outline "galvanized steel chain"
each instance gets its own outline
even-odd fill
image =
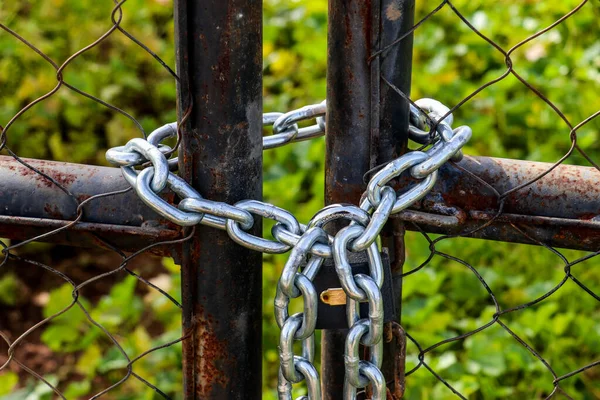
[[[306,106],[296,110],[286,113],[272,112],[263,114],[263,126],[273,125],[273,135],[264,137],[263,140],[263,149],[269,149],[282,146],[291,142],[302,141],[325,135],[325,126],[326,100],[318,104]],[[298,128],[297,122],[316,119],[316,124],[302,128]]]
[[[306,381],[309,400],[321,399],[319,376],[314,364],[314,333],[317,320],[318,295],[313,282],[326,258],[332,258],[342,288],[346,295],[346,315],[350,330],[346,339],[344,399],[355,399],[357,390],[371,384],[373,399],[385,399],[386,383],[380,369],[382,360],[383,298],[381,291],[384,275],[380,251],[376,240],[389,217],[413,205],[430,191],[437,179],[437,170],[450,159],[460,159],[461,149],[471,137],[471,129],[465,125],[452,130],[453,117],[448,108],[435,100],[423,99],[416,102],[417,107],[411,105],[411,121],[409,137],[418,143],[431,145],[427,150],[410,152],[387,164],[371,178],[359,205],[337,204],[324,207],[306,225],[300,224],[291,212],[258,200],[243,200],[233,205],[205,199],[193,188],[171,171],[177,164],[177,158],[167,159],[175,150],[160,142],[177,134],[176,123],[168,124],[152,132],[147,139],[132,139],[125,145],[108,150],[106,156],[109,162],[121,167],[123,175],[144,203],[163,217],[181,226],[203,224],[227,231],[232,240],[245,247],[265,253],[284,253],[291,250],[278,283],[275,301],[275,317],[280,330],[280,366],[278,380],[278,395],[280,399],[292,400],[292,384]],[[267,149],[323,135],[325,131],[325,102],[285,113],[267,113],[263,115],[263,125],[272,125],[274,134],[263,138],[263,147]],[[277,221],[272,229],[273,241],[248,233],[254,224],[254,215]],[[370,274],[354,274],[349,261],[349,252],[366,252]],[[399,194],[387,183],[407,171],[418,181]],[[345,219],[351,223],[332,236],[323,230],[330,221]],[[158,195],[167,187],[181,199],[177,206],[167,202]],[[291,299],[299,297],[303,300],[303,312],[290,315],[288,309]],[[369,349],[369,360],[363,360],[358,356],[361,343]],[[368,302],[368,316],[362,319],[358,308],[361,302]],[[315,119],[315,124],[304,128],[298,128],[298,122]],[[301,341],[302,355],[294,355],[294,341]],[[135,167],[148,162],[152,164],[138,172]],[[434,128],[433,133],[424,130]]]
[[[317,242],[328,243],[328,235],[319,227],[313,227],[306,230],[296,245],[292,250],[284,267],[278,283],[274,304],[276,321],[281,330],[280,337],[280,368],[278,378],[278,393],[279,399],[292,399],[292,383],[297,383],[304,380],[307,384],[309,399],[321,399],[319,376],[313,364],[314,352],[314,333],[317,320],[318,294],[312,282],[325,259],[316,255],[309,256],[310,248]],[[291,299],[301,296],[303,300],[303,312],[289,316],[288,307]],[[295,339],[302,342],[302,356],[295,356],[293,352],[293,343]],[[306,262],[300,273],[298,269]]]
[[[326,102],[324,101],[318,104],[310,105],[285,113],[276,112],[264,113],[262,120],[263,126],[272,126],[273,135],[263,137],[263,149],[269,149],[279,147],[292,142],[303,141],[325,135],[325,124]],[[136,166],[151,161],[154,166],[162,167],[161,158],[158,152],[170,155],[174,149],[160,143],[165,139],[177,136],[177,124],[173,122],[165,125],[152,132],[146,140],[140,139],[132,139],[124,146],[120,146],[109,149],[106,154],[106,159],[111,163],[118,166]],[[160,172],[153,181],[162,183],[162,189],[167,179]],[[298,127],[298,122],[315,120],[315,124],[302,128]],[[178,158],[172,158],[168,160],[168,167],[177,168]],[[159,152],[152,149],[157,148]]]

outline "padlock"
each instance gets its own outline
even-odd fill
[[[346,314],[346,302],[347,298],[345,293],[341,286],[335,267],[333,259],[327,259],[323,264],[319,272],[313,282],[318,295],[318,311],[317,316],[316,329],[341,329],[348,328],[348,324]],[[394,297],[389,255],[385,247],[381,253],[384,276],[384,280],[381,289],[384,311],[384,322],[389,322],[395,320],[395,301]],[[353,274],[363,274],[370,275],[367,256],[365,252],[359,253],[349,253],[349,259]],[[360,312],[361,318],[368,318],[368,302],[360,302]]]

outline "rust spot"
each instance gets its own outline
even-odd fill
[[[400,5],[398,1],[394,1],[388,5],[385,11],[386,18],[391,21],[396,21],[402,17],[402,11],[400,7]]]
[[[62,173],[58,173],[51,177],[60,184],[65,186],[70,184],[77,180],[77,175],[75,174]]]
[[[47,202],[44,207],[44,211],[50,216],[56,219],[63,219],[64,217],[62,213],[59,209],[57,205],[53,204],[48,204]]]
[[[215,333],[214,318],[210,315],[206,315],[202,306],[199,305],[197,310],[196,327],[196,336],[195,338],[197,351],[196,358],[198,365],[198,373],[196,385],[196,394],[202,398],[211,398],[214,385],[219,385],[224,388],[227,386],[229,379],[226,372],[223,368],[226,361],[222,359],[222,354],[227,352],[227,341],[221,338]]]

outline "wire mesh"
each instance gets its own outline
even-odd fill
[[[590,344],[572,320],[559,322],[566,316],[593,319],[599,310],[598,303],[586,308],[586,295],[597,301],[597,271],[577,269],[582,263],[593,269],[593,259],[600,253],[557,249],[539,240],[526,223],[510,223],[513,233],[540,247],[479,241],[469,238],[502,218],[507,200],[527,192],[535,182],[549,180],[548,174],[564,163],[587,164],[598,170],[598,100],[589,103],[577,90],[579,84],[599,87],[597,76],[578,72],[586,67],[595,72],[599,55],[594,48],[599,8],[597,2],[486,2],[444,1],[434,6],[417,1],[417,21],[411,30],[389,43],[383,43],[370,59],[382,58],[414,33],[413,81],[429,82],[413,88],[413,95],[402,92],[396,83],[381,75],[382,83],[408,102],[421,97],[434,98],[449,106],[458,123],[473,126],[474,135],[465,153],[494,156],[494,150],[549,162],[542,173],[502,191],[480,177],[472,176],[479,183],[481,192],[492,192],[497,199],[495,209],[486,211],[492,218],[458,234],[430,235],[417,223],[407,223],[407,228],[418,233],[406,233],[407,259],[403,276],[403,324],[409,341],[406,378],[406,398],[598,398],[592,370],[597,364],[598,347]],[[496,100],[503,90],[521,98],[520,111],[529,115],[516,123],[502,120],[510,111]],[[513,273],[511,269],[525,263],[533,272],[526,276],[531,280],[507,283]],[[558,84],[544,79],[543,71],[555,67],[563,78],[560,96],[556,90]],[[463,76],[437,69],[436,65],[458,65],[458,71],[464,62],[464,72],[477,75]],[[395,2],[390,2],[387,19],[399,18]],[[486,63],[482,60],[491,54],[498,56],[498,60]],[[563,187],[567,194],[581,189],[576,187]],[[531,30],[523,37],[517,37],[519,30]],[[484,144],[490,140],[489,134],[498,140],[492,145]],[[557,153],[562,152],[553,160],[542,159]],[[549,24],[540,27],[540,21],[550,20]],[[596,61],[586,64],[586,55]],[[588,30],[585,35],[568,34]],[[461,277],[449,281],[448,274]],[[470,84],[459,88],[461,80]],[[571,36],[581,38],[575,43]],[[562,139],[552,142],[552,136]],[[589,35],[590,41],[580,40]]]
[[[5,307],[0,328],[0,376],[10,372],[20,377],[20,384],[14,384],[14,396],[27,397],[25,389],[29,387],[39,396],[79,398],[140,398],[124,383],[136,380],[149,388],[152,397],[170,398],[180,392],[180,376],[169,376],[152,357],[162,349],[176,345],[186,338],[161,335],[150,339],[146,330],[123,332],[133,324],[148,330],[157,322],[148,301],[140,300],[144,295],[176,315],[175,326],[180,326],[180,302],[172,281],[164,280],[165,269],[160,258],[152,257],[151,252],[161,246],[172,246],[190,238],[191,233],[182,231],[180,238],[153,243],[131,254],[100,235],[92,234],[103,249],[77,251],[59,246],[48,252],[32,246],[33,242],[46,241],[63,232],[72,230],[86,219],[84,206],[105,201],[109,197],[122,196],[132,189],[100,194],[83,199],[70,192],[63,177],[34,166],[30,160],[19,156],[16,151],[25,151],[30,155],[49,156],[41,150],[26,146],[41,126],[36,116],[48,117],[59,136],[69,131],[75,135],[82,122],[88,122],[95,130],[94,121],[66,122],[64,114],[82,107],[92,107],[98,120],[105,122],[115,115],[120,115],[137,129],[137,135],[147,136],[143,126],[156,126],[157,121],[148,118],[141,122],[118,105],[123,97],[146,91],[149,100],[153,94],[147,83],[132,82],[137,88],[115,93],[116,88],[103,87],[101,94],[91,94],[79,88],[102,76],[98,65],[109,66],[108,73],[130,74],[126,66],[136,53],[147,66],[151,79],[170,88],[174,98],[177,75],[158,54],[128,31],[124,26],[126,0],[103,3],[90,2],[64,2],[10,3],[0,13],[4,69],[16,75],[0,77],[0,84],[8,91],[30,85],[32,94],[53,82],[51,89],[39,96],[27,95],[0,129],[0,150],[11,157],[27,170],[22,175],[34,174],[45,186],[56,189],[55,199],[47,199],[50,208],[65,196],[71,200],[76,218],[59,224],[56,229],[21,240],[1,240],[0,277],[14,276],[15,292],[34,297],[43,310],[37,308],[15,313]],[[72,24],[84,17],[96,22],[92,29],[95,40],[82,44],[76,34],[67,35],[65,31],[75,26],[63,26],[56,20],[63,18]],[[81,138],[70,137],[71,142],[90,140],[86,161],[95,160],[98,148],[106,147],[104,131]],[[158,25],[172,23],[172,9],[162,2],[156,2],[153,7],[166,9],[152,15]],[[59,158],[69,158],[71,149],[53,145],[50,137],[49,146]],[[135,369],[142,359],[154,364],[154,368],[145,368],[144,377]],[[122,119],[115,128],[125,135],[133,131]],[[39,71],[41,61],[48,69],[42,76],[28,76],[27,70]],[[129,11],[137,18],[151,18],[146,14],[139,14],[139,4],[133,4]],[[109,56],[113,48],[125,48],[123,60]],[[143,32],[138,25],[136,31],[154,39],[167,34],[163,32]],[[151,63],[158,65],[170,78],[170,83],[154,69]],[[40,282],[36,292],[20,282]],[[27,23],[34,15],[42,23],[38,26]],[[168,119],[175,119],[175,105],[173,100]],[[4,111],[16,108],[7,97]],[[97,366],[99,358],[114,365]],[[38,381],[33,384],[26,379],[27,374]],[[73,347],[74,342],[84,343],[82,348]],[[26,74],[16,74],[15,68],[23,69]],[[126,310],[139,310],[137,317]],[[47,343],[54,343],[54,352],[48,348]],[[82,37],[89,37],[90,32],[80,32]],[[155,335],[161,333],[161,328],[154,328]],[[172,294],[160,287],[167,285]],[[146,107],[151,108],[152,101],[146,101]],[[114,315],[122,315],[115,322]]]
[[[551,398],[561,395],[567,398],[579,398],[594,379],[594,375],[583,376],[596,366],[600,361],[583,361],[575,368],[569,369],[557,359],[566,354],[552,354],[552,348],[538,339],[532,344],[533,336],[522,323],[518,324],[522,333],[511,327],[515,320],[515,315],[522,315],[529,310],[538,309],[562,291],[569,290],[569,294],[575,293],[568,287],[571,283],[595,300],[600,300],[591,284],[585,284],[584,279],[594,282],[595,276],[574,270],[574,267],[593,260],[600,252],[583,253],[556,249],[539,241],[526,231],[526,225],[515,223],[511,226],[518,233],[539,244],[539,247],[529,248],[525,253],[532,261],[532,267],[539,268],[542,275],[545,269],[550,269],[547,258],[543,258],[543,262],[535,262],[542,251],[557,257],[562,267],[561,275],[551,287],[536,288],[529,296],[534,299],[520,302],[518,296],[513,296],[514,290],[506,295],[496,288],[494,276],[506,274],[510,265],[503,266],[502,270],[493,274],[487,267],[478,265],[482,263],[481,257],[473,255],[469,251],[473,239],[463,239],[475,232],[463,232],[459,235],[432,236],[426,233],[414,223],[412,229],[417,230],[426,242],[427,251],[422,253],[412,249],[411,245],[417,238],[409,232],[407,270],[404,275],[404,297],[411,301],[418,294],[431,300],[435,296],[428,292],[420,293],[416,286],[430,283],[427,271],[444,269],[458,275],[462,269],[471,274],[469,278],[479,286],[466,286],[465,290],[474,292],[456,296],[456,301],[465,303],[466,315],[462,321],[458,321],[458,312],[450,316],[448,324],[449,328],[440,333],[433,326],[429,328],[431,335],[422,335],[429,329],[417,326],[428,322],[424,321],[419,322],[411,312],[422,308],[422,305],[411,308],[411,304],[406,301],[403,322],[410,342],[408,351],[411,364],[407,370],[407,397],[411,398],[411,381],[415,381],[415,377],[425,372],[443,385],[442,395],[434,398],[442,398],[447,394],[452,394],[462,398],[487,398],[516,396],[507,388],[502,388],[504,394],[487,394],[484,388],[465,387],[465,383],[447,376],[460,374],[460,371],[452,373],[448,372],[449,354],[460,359],[460,363],[454,361],[454,365],[462,363],[468,364],[468,358],[469,346],[474,346],[473,338],[487,335],[493,337],[489,344],[497,343],[498,329],[506,334],[526,352],[525,356],[521,353],[516,354],[526,359],[528,364],[539,364],[545,371],[542,378],[547,382],[547,390],[541,393],[528,393],[529,398]],[[118,379],[101,379],[94,382],[94,398],[113,393],[127,381],[136,380],[152,389],[159,397],[168,398],[171,392],[164,390],[151,379],[140,375],[134,371],[135,363],[164,348],[173,346],[186,338],[179,337],[148,348],[135,354],[127,349],[117,327],[106,328],[90,310],[92,306],[82,295],[83,290],[107,281],[109,286],[115,283],[114,277],[133,276],[139,287],[145,287],[150,292],[158,293],[160,297],[177,308],[182,308],[175,295],[171,295],[159,287],[152,278],[143,277],[145,270],[137,271],[135,267],[141,268],[149,259],[145,257],[152,248],[148,247],[132,254],[127,253],[102,238],[98,238],[113,255],[114,269],[80,280],[71,277],[77,273],[62,266],[52,266],[50,262],[40,261],[26,249],[28,244],[71,229],[86,218],[82,208],[87,204],[100,201],[107,196],[120,196],[120,192],[108,193],[83,200],[73,196],[58,179],[36,168],[25,159],[18,156],[11,146],[12,132],[18,132],[19,125],[31,125],[31,121],[22,122],[30,115],[40,112],[37,107],[43,104],[52,106],[52,102],[60,93],[71,92],[77,97],[87,98],[113,113],[117,113],[130,120],[145,137],[144,121],[138,121],[126,111],[112,104],[118,104],[118,100],[106,101],[97,96],[85,92],[77,88],[77,83],[72,83],[65,77],[77,61],[84,60],[84,55],[93,50],[104,50],[113,39],[119,45],[124,45],[124,40],[135,45],[130,51],[145,52],[172,77],[174,84],[177,78],[172,69],[153,51],[125,29],[123,19],[126,14],[123,8],[127,0],[116,2],[113,8],[105,13],[107,18],[106,30],[98,34],[97,39],[93,43],[81,45],[79,50],[62,58],[64,62],[59,62],[42,50],[42,46],[36,46],[36,40],[40,40],[41,35],[32,38],[19,34],[19,22],[23,21],[28,11],[20,8],[15,13],[18,17],[8,23],[0,23],[4,37],[8,36],[20,50],[34,54],[47,65],[56,84],[51,90],[20,107],[19,111],[10,117],[4,126],[0,138],[0,149],[69,197],[76,203],[77,217],[68,224],[40,236],[32,237],[28,240],[15,242],[4,241],[0,244],[3,248],[0,269],[12,268],[19,275],[25,276],[25,270],[35,270],[46,279],[52,278],[68,285],[73,300],[68,304],[56,304],[52,312],[42,318],[34,324],[19,331],[14,330],[17,324],[11,324],[7,317],[7,326],[0,327],[0,333],[6,349],[0,359],[0,371],[14,370],[33,376],[59,397],[65,398],[63,385],[50,380],[28,362],[27,352],[19,353],[19,349],[26,349],[26,343],[37,341],[42,330],[70,310],[76,308],[81,310],[89,324],[102,333],[104,340],[112,346],[121,362],[120,366],[117,370]],[[534,43],[544,35],[561,30],[563,37],[567,37],[569,24],[576,24],[578,15],[586,18],[585,26],[588,30],[595,27],[588,22],[597,18],[599,13],[597,3],[590,1],[583,1],[568,10],[563,10],[570,2],[565,2],[553,9],[544,10],[557,17],[552,23],[521,39],[509,37],[494,37],[494,26],[487,26],[480,11],[494,12],[493,7],[533,7],[529,1],[519,5],[508,1],[491,6],[474,2],[459,2],[443,1],[434,8],[424,2],[418,2],[418,10],[423,16],[411,31],[394,41],[383,46],[372,58],[378,57],[385,58],[388,51],[414,32],[417,43],[414,70],[415,75],[428,73],[440,77],[439,71],[429,71],[422,65],[434,57],[419,49],[438,46],[440,42],[448,48],[454,48],[461,56],[457,62],[474,62],[465,56],[484,49],[494,51],[500,58],[500,62],[492,70],[493,78],[487,71],[483,71],[480,78],[483,82],[468,93],[457,91],[451,84],[452,80],[461,80],[460,76],[447,77],[442,85],[432,85],[432,91],[420,93],[440,100],[450,106],[458,121],[474,126],[473,144],[465,153],[482,152],[477,143],[477,136],[495,134],[477,130],[477,119],[490,118],[494,108],[486,104],[485,94],[492,90],[505,90],[501,83],[511,79],[519,81],[526,92],[517,92],[517,96],[527,92],[536,99],[528,99],[521,107],[535,119],[542,117],[544,112],[548,111],[561,123],[553,125],[552,129],[565,131],[564,140],[556,145],[559,150],[566,146],[563,152],[544,173],[529,181],[499,193],[494,187],[492,182],[481,180],[482,190],[492,191],[497,199],[497,208],[492,219],[484,223],[476,229],[480,230],[502,217],[505,202],[511,195],[525,190],[536,181],[544,179],[553,169],[562,164],[573,161],[579,163],[586,161],[595,168],[599,168],[593,153],[598,151],[597,142],[585,140],[589,149],[585,149],[578,141],[578,133],[597,124],[600,110],[583,116],[573,110],[573,104],[567,104],[569,112],[563,111],[565,100],[558,101],[545,94],[542,87],[549,82],[539,82],[536,77],[519,73],[519,65],[551,59],[545,55],[546,50],[543,46],[530,48],[527,56],[523,57],[519,55],[519,51]],[[425,31],[432,26],[443,30],[445,20],[464,28],[463,34],[470,33],[474,34],[473,41],[467,44],[465,50],[460,38],[445,37],[441,40],[435,41],[435,32]],[[507,257],[518,247],[528,247],[521,245],[499,245],[489,245],[489,259],[493,256],[500,260]],[[445,290],[444,298],[435,297],[439,308],[453,299],[458,288],[450,285],[444,287],[437,285],[435,290]],[[401,92],[394,83],[382,75],[382,81],[404,99],[409,99],[409,94]],[[594,349],[593,345],[582,344],[578,354],[580,359],[589,358],[588,352]],[[576,392],[570,394],[563,388],[570,379],[579,377],[580,388],[573,384],[567,385]],[[518,142],[512,148],[517,148],[522,142],[515,135],[503,128],[507,138]],[[560,332],[572,334],[588,335],[585,331],[572,331],[566,325]],[[163,241],[152,246],[168,245],[186,240],[187,236],[174,241]],[[588,102],[587,107],[580,107],[580,111],[589,108],[596,98],[591,99],[579,98],[578,102]],[[544,141],[544,135],[534,136],[533,148]],[[496,379],[498,375],[490,370],[480,373]],[[438,48],[434,56],[451,57]],[[554,51],[563,51],[559,47],[564,42],[560,41],[554,44]],[[519,377],[519,368],[507,368],[512,373]],[[454,17],[435,21],[443,13]],[[598,308],[589,309],[590,318],[597,314]],[[500,362],[497,358],[490,357],[491,367]],[[483,299],[488,300],[489,305],[482,308],[479,302]],[[551,358],[562,366],[560,370],[554,367]],[[485,155],[493,155],[493,149],[484,149]],[[563,318],[563,324],[568,324],[574,317]],[[595,334],[596,325],[590,325],[588,329]],[[478,372],[471,368],[468,374],[477,376]],[[502,348],[492,347],[493,352],[503,352]],[[474,295],[478,291],[484,291],[485,297]],[[527,286],[527,282],[517,282],[517,286]],[[555,119],[551,119],[544,127],[554,124]],[[525,157],[526,153],[515,153],[517,157]],[[35,347],[26,351],[40,351],[40,347]],[[542,322],[532,319],[531,326]],[[536,130],[535,121],[529,131]],[[389,15],[394,15],[394,10],[387,10]],[[478,301],[474,304],[468,302],[474,298]],[[596,62],[593,57],[586,62]],[[597,82],[597,78],[592,78],[591,83]],[[526,25],[532,21],[521,21]],[[77,70],[81,69],[81,64],[77,64]],[[552,263],[552,268],[556,271],[556,265]],[[74,82],[81,78],[76,75]],[[508,42],[516,42],[512,47]],[[144,260],[136,264],[136,259]],[[413,94],[412,98],[422,97]],[[597,32],[590,35],[597,37]],[[533,313],[526,316],[533,318]],[[498,130],[502,127],[498,122]],[[527,132],[521,136],[527,137]],[[476,111],[469,111],[470,107]]]

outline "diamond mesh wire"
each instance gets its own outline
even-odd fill
[[[593,287],[583,281],[590,275],[573,268],[587,262],[590,266],[598,252],[584,253],[556,249],[536,239],[523,224],[513,223],[511,229],[539,245],[525,252],[535,264],[537,252],[545,252],[558,258],[563,272],[553,286],[533,291],[531,298],[520,302],[501,293],[505,288],[496,289],[488,265],[468,251],[473,239],[464,239],[474,231],[442,236],[428,234],[416,224],[409,226],[426,240],[427,254],[411,250],[411,242],[417,240],[414,233],[408,233],[408,260],[404,280],[405,287],[433,270],[466,271],[478,287],[468,289],[446,286],[444,295],[451,299],[456,290],[478,290],[486,293],[487,306],[468,304],[467,323],[453,325],[440,335],[425,335],[412,314],[405,311],[403,321],[409,340],[409,359],[414,361],[407,370],[407,395],[411,390],[411,380],[420,374],[427,373],[446,388],[445,394],[453,394],[460,398],[493,398],[480,389],[474,393],[461,382],[451,380],[447,369],[439,364],[450,354],[467,364],[468,347],[473,345],[473,338],[484,335],[497,336],[499,330],[510,336],[527,354],[528,364],[538,363],[546,372],[548,390],[542,393],[528,393],[529,398],[578,397],[586,389],[569,394],[560,385],[566,381],[579,376],[584,387],[592,377],[581,377],[600,362],[590,360],[589,347],[584,347],[581,365],[573,369],[565,369],[547,344],[541,343],[519,325],[519,330],[511,327],[517,315],[542,306],[571,284],[582,290],[583,295],[600,300]],[[70,304],[57,304],[56,310],[23,331],[15,332],[10,326],[0,327],[0,336],[5,344],[5,356],[0,361],[0,371],[13,369],[32,376],[43,383],[61,398],[65,398],[60,384],[51,382],[19,356],[19,350],[52,322],[73,308],[79,308],[90,325],[97,328],[116,351],[123,364],[116,381],[100,380],[94,398],[113,392],[126,381],[134,379],[153,389],[160,396],[168,399],[170,395],[134,371],[136,362],[154,352],[176,344],[186,338],[178,338],[136,354],[127,351],[117,329],[107,329],[89,312],[90,303],[81,296],[84,289],[127,274],[134,277],[140,286],[157,293],[177,308],[181,308],[180,303],[150,279],[144,277],[144,271],[133,269],[135,260],[146,255],[151,248],[147,247],[131,254],[100,237],[103,247],[120,259],[111,270],[80,281],[70,277],[74,273],[39,260],[26,250],[28,244],[72,229],[86,218],[82,208],[107,196],[120,196],[121,192],[107,193],[82,200],[73,196],[59,179],[35,167],[11,150],[11,132],[29,115],[39,112],[39,105],[48,104],[60,93],[68,91],[91,100],[113,113],[118,113],[131,120],[145,136],[143,124],[121,108],[79,89],[65,77],[74,64],[92,49],[100,49],[118,36],[121,44],[123,39],[135,45],[135,51],[145,51],[176,80],[176,75],[160,57],[125,29],[123,5],[128,1],[115,2],[106,28],[93,43],[85,45],[59,62],[50,57],[36,45],[36,39],[20,36],[18,26],[0,23],[0,27],[14,42],[39,56],[56,77],[56,87],[25,105],[2,127],[0,149],[33,173],[72,198],[76,204],[77,218],[67,224],[49,232],[23,241],[4,241],[0,269],[11,268],[19,273],[24,268],[34,269],[45,276],[55,278],[69,285],[73,298]],[[589,151],[578,143],[578,132],[597,123],[598,111],[582,116],[572,112],[573,107],[547,95],[537,77],[520,73],[519,65],[540,60],[533,49],[530,57],[521,57],[519,52],[543,36],[563,29],[562,34],[566,38],[570,24],[576,24],[579,15],[598,16],[598,4],[592,1],[583,1],[562,13],[563,6],[557,8],[553,23],[524,38],[495,37],[493,28],[481,23],[476,4],[456,6],[457,2],[444,1],[434,7],[420,5],[419,11],[426,13],[409,33],[388,44],[372,56],[384,58],[389,50],[414,32],[417,42],[413,75],[432,72],[423,69],[419,55],[419,38],[427,26],[444,26],[437,18],[442,13],[455,16],[452,23],[459,24],[484,46],[496,53],[501,60],[500,67],[481,76],[482,83],[467,94],[437,88],[438,92],[422,94],[439,99],[450,106],[458,121],[473,125],[468,109],[475,105],[477,116],[491,111],[485,107],[486,94],[493,90],[503,90],[502,83],[510,79],[517,80],[529,95],[536,97],[521,107],[531,107],[533,117],[549,111],[561,122],[554,129],[564,131],[564,152],[543,174],[500,193],[491,182],[479,180],[483,188],[494,193],[497,199],[497,207],[491,219],[481,223],[480,230],[502,217],[505,202],[511,195],[524,191],[535,182],[543,179],[559,165],[571,162],[581,163],[585,161],[597,169],[594,143]],[[502,255],[525,245],[495,245],[490,245],[490,252],[498,258],[493,264],[502,264]],[[529,7],[531,2],[516,4],[504,2],[482,7],[492,13],[494,7]],[[395,83],[382,76],[382,82],[407,100],[410,94],[400,92]],[[477,151],[477,136],[483,134],[475,128],[472,147],[466,153]],[[152,247],[184,241],[187,236],[180,239],[155,243]],[[500,265],[496,274],[506,274],[511,265]],[[543,265],[534,265],[538,269],[556,268],[556,263],[549,267],[545,258]],[[460,45],[454,38],[445,38],[445,43]],[[468,302],[469,295],[460,297],[459,301]],[[555,368],[552,359],[561,365],[561,369]],[[519,369],[514,367],[513,373],[518,377]],[[590,318],[597,312],[590,310]],[[469,62],[466,57],[459,62]],[[410,291],[404,294],[410,299]]]
[[[23,240],[1,240],[2,253],[0,272],[4,276],[10,272],[22,280],[30,279],[51,284],[49,291],[66,286],[72,297],[70,302],[60,303],[48,292],[34,293],[45,310],[40,317],[35,311],[14,316],[5,309],[1,330],[0,374],[10,371],[19,375],[19,389],[29,385],[28,374],[44,387],[35,389],[38,394],[51,394],[55,397],[66,398],[66,393],[80,397],[67,383],[80,381],[82,373],[91,375],[91,385],[83,390],[87,398],[125,396],[132,388],[123,388],[125,383],[135,379],[150,388],[154,396],[169,398],[180,390],[171,388],[161,389],[160,377],[165,371],[152,371],[152,376],[143,376],[136,372],[136,364],[165,348],[176,345],[186,338],[163,338],[158,344],[147,337],[147,343],[139,343],[145,336],[139,332],[135,338],[124,337],[127,321],[110,322],[111,313],[129,316],[115,297],[127,295],[130,303],[125,306],[135,308],[140,295],[161,297],[166,308],[179,315],[182,307],[175,294],[162,289],[159,270],[163,270],[160,259],[151,255],[158,249],[184,242],[190,236],[182,231],[178,238],[156,241],[133,252],[124,250],[101,234],[92,234],[102,250],[76,251],[61,247],[54,248],[52,256],[30,247],[33,242],[50,241],[61,233],[72,231],[86,219],[84,205],[100,204],[108,197],[123,196],[129,189],[82,198],[72,194],[63,176],[17,154],[12,144],[23,150],[13,140],[23,139],[23,130],[34,133],[37,126],[35,116],[56,111],[57,126],[63,123],[57,102],[59,96],[76,104],[81,98],[92,101],[77,103],[89,107],[94,107],[101,116],[119,114],[130,121],[142,136],[147,136],[141,122],[119,106],[119,97],[106,92],[99,95],[88,93],[78,87],[102,72],[85,67],[91,57],[97,62],[105,63],[112,46],[124,46],[130,54],[144,54],[171,76],[173,94],[177,76],[161,57],[129,32],[124,23],[126,0],[99,4],[89,4],[85,14],[79,7],[86,7],[85,3],[42,2],[10,4],[1,12],[0,33],[6,53],[4,61],[28,71],[23,56],[37,55],[33,63],[43,62],[49,69],[43,79],[56,80],[52,89],[25,102],[0,128],[0,150],[18,163],[16,167],[25,175],[34,174],[44,186],[56,189],[56,199],[66,196],[71,199],[76,217],[70,221],[56,221],[55,227]],[[104,23],[93,27],[102,29],[91,43],[71,42],[73,36],[62,35],[62,26],[55,20],[49,25],[44,20],[39,29],[31,29],[27,18],[33,13],[48,13],[48,18],[58,18],[56,11],[66,9],[69,16],[59,16],[71,21],[75,18],[103,18]],[[56,324],[75,327],[77,338],[89,346],[98,342],[102,352],[94,353],[64,349],[71,356],[52,352],[40,342]],[[112,354],[113,367],[103,369],[88,366],[107,354]],[[74,331],[69,329],[55,332],[58,347],[67,346],[62,336]],[[62,47],[47,49],[49,40],[58,36]],[[111,60],[123,73],[131,73],[123,66],[128,60]],[[99,131],[99,136],[86,138],[101,147],[105,138]],[[14,84],[9,76],[0,79],[7,90]],[[145,310],[146,321],[152,321],[152,310]],[[33,81],[33,87],[44,87],[45,82]],[[80,319],[72,309],[79,309],[84,316]],[[68,158],[69,149],[63,149],[62,157]],[[29,294],[26,287],[17,287],[25,295]],[[168,8],[167,14],[172,21],[172,9]],[[79,254],[77,258],[69,258],[69,253]],[[40,319],[27,326],[36,315]],[[77,372],[69,371],[77,363]],[[35,154],[35,149],[27,149],[29,154]],[[103,302],[103,307],[99,312],[98,304]],[[129,290],[118,290],[128,285]],[[78,49],[69,54],[71,48]]]
[[[403,323],[408,339],[406,383],[406,398],[598,398],[592,370],[597,364],[598,346],[592,346],[570,318],[584,309],[589,313],[576,316],[593,321],[598,311],[597,272],[582,269],[584,265],[593,270],[595,257],[600,253],[557,249],[540,240],[526,222],[510,222],[509,229],[523,241],[539,245],[503,244],[467,239],[503,218],[508,200],[516,201],[536,183],[558,184],[550,173],[563,164],[590,165],[597,170],[598,144],[590,139],[598,127],[598,100],[590,103],[573,91],[577,84],[599,85],[597,78],[577,73],[577,67],[596,69],[584,62],[586,51],[591,52],[596,66],[598,54],[592,50],[594,40],[575,43],[568,33],[589,29],[590,38],[598,37],[597,24],[589,25],[598,15],[598,2],[483,2],[445,1],[432,5],[417,1],[417,21],[409,32],[382,46],[371,58],[384,58],[394,47],[414,34],[413,80],[431,82],[426,91],[422,86],[413,87],[413,94],[401,92],[396,83],[381,75],[382,83],[410,102],[420,97],[435,98],[450,107],[456,123],[473,126],[474,135],[465,153],[495,156],[494,149],[547,163],[543,172],[503,190],[479,176],[469,176],[480,185],[481,192],[494,193],[495,209],[486,209],[489,218],[473,229],[463,229],[459,234],[430,235],[417,223],[407,222],[406,241],[407,261],[403,278]],[[502,118],[511,113],[506,102],[498,105],[498,93],[510,91],[523,99],[519,105],[528,118],[515,122],[529,126],[513,125]],[[451,65],[470,64],[466,71],[480,75],[463,77],[468,84],[458,87],[461,77],[436,69],[436,57]],[[561,87],[561,97],[556,95],[556,85],[542,75],[549,68],[556,68],[574,85]],[[530,281],[507,283],[513,273],[512,267],[528,264]],[[562,137],[549,154],[562,152],[552,161],[535,146],[548,148],[551,137]],[[531,30],[525,37],[507,35],[501,23]],[[493,121],[494,131],[481,131],[482,121]],[[570,64],[552,58],[561,53],[567,54]],[[497,56],[496,62],[483,63],[484,54],[490,58]],[[585,308],[574,303],[590,304],[588,295],[596,305]],[[566,186],[563,191],[570,193],[580,189]],[[540,27],[538,21],[551,19],[551,23]],[[520,380],[534,377],[535,381],[514,384]],[[501,20],[506,14],[514,16],[512,20]],[[395,15],[393,3],[387,17]],[[490,146],[490,135],[498,140]],[[454,162],[449,168],[462,169]],[[565,324],[559,328],[548,323]],[[519,13],[506,10],[520,8]]]

